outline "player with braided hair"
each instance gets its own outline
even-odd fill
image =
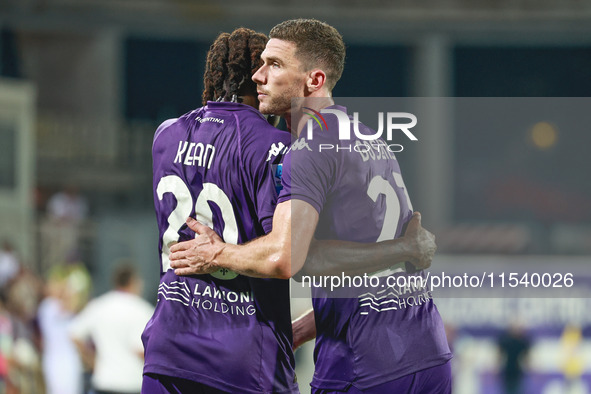
[[[231,101],[233,96],[237,97],[246,95],[253,98],[256,96],[256,86],[251,78],[261,65],[260,55],[264,49],[267,39],[265,35],[245,28],[239,28],[231,34],[221,33],[211,47],[207,57],[206,70],[204,76],[204,90],[202,98],[202,104],[207,106],[207,102],[216,100]]]
[[[229,392],[252,393],[287,393],[298,392],[294,369],[289,304],[289,282],[278,279],[254,279],[225,270],[180,278],[170,268],[169,247],[176,242],[194,238],[194,234],[185,224],[185,217],[195,215],[218,231],[228,243],[243,243],[270,231],[277,195],[275,179],[273,173],[290,141],[289,133],[277,130],[257,111],[256,86],[251,78],[261,65],[260,57],[267,40],[266,36],[245,28],[240,28],[231,33],[221,33],[208,51],[204,79],[203,106],[175,119],[166,120],[156,131],[153,144],[153,167],[154,197],[160,240],[161,275],[156,309],[142,336],[145,350],[143,393],[206,393]]]
[[[211,46],[207,55],[205,72],[204,75],[204,89],[202,97],[202,104],[206,106],[208,101],[215,101],[216,97],[221,97],[223,92],[223,87],[227,74],[228,40],[230,34],[226,33],[221,33]]]

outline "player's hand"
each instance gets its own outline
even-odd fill
[[[435,241],[435,235],[422,227],[421,222],[421,214],[418,212],[414,212],[412,217],[409,222],[403,238],[408,242],[408,245],[411,249],[411,255],[413,256],[410,261],[417,269],[425,269],[430,267],[432,260],[437,248]]]
[[[215,263],[215,259],[224,248],[225,244],[221,238],[210,228],[200,223],[196,220],[192,218],[188,218],[186,222],[189,228],[193,230],[197,234],[195,239],[178,243],[170,247],[170,266],[175,270],[175,274],[182,276],[183,275],[208,274],[216,271],[220,268]]]

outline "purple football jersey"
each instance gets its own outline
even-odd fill
[[[276,187],[279,181],[273,172],[290,142],[289,134],[273,128],[257,110],[243,104],[210,102],[206,106],[165,122],[156,131],[153,146],[153,178],[155,206],[160,238],[161,276],[156,309],[142,336],[145,349],[145,372],[184,378],[226,391],[249,393],[271,392],[284,393],[298,392],[295,378],[289,303],[289,282],[284,280],[249,278],[224,269],[208,275],[177,276],[170,267],[169,248],[173,243],[191,239],[195,235],[185,224],[185,219],[190,216],[211,227],[228,243],[243,243],[270,231],[277,197]]]
[[[445,362],[451,358],[442,321],[428,289],[420,286],[395,287],[387,285],[387,278],[411,274],[426,277],[424,272],[415,272],[410,264],[401,263],[374,275],[379,284],[373,287],[354,288],[354,284],[340,292],[328,293],[324,288],[312,288],[317,334],[315,352],[315,372],[312,386],[319,389],[342,390],[352,385],[360,389],[366,389]],[[412,208],[396,158],[382,139],[373,141],[359,139],[354,132],[353,122],[349,123],[350,139],[339,139],[339,123],[334,113],[324,113],[325,127],[313,126],[311,139],[305,128],[285,157],[283,169],[283,189],[280,193],[279,202],[294,199],[302,200],[312,205],[320,214],[315,236],[318,239],[335,239],[360,242],[377,242],[396,238],[401,235],[412,215]],[[376,134],[373,130],[359,123],[359,132],[367,136]],[[339,106],[333,106],[326,109],[341,111],[346,118],[346,108]],[[291,220],[298,220],[295,211]]]

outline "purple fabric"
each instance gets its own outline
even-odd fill
[[[141,393],[144,394],[181,394],[185,393],[200,394],[221,394],[226,392],[189,380],[158,375],[145,374],[143,377]]]
[[[452,379],[450,362],[434,367],[433,367],[402,377],[401,378],[362,390],[354,386],[350,386],[346,391],[334,391],[318,389],[312,389],[312,394],[334,394],[340,393],[355,394],[390,394],[394,393],[417,394],[452,394]]]

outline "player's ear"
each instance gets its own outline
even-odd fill
[[[319,90],[323,87],[326,82],[326,75],[324,71],[320,69],[315,69],[310,71],[308,75],[308,80],[307,78],[306,86],[309,92],[313,92]]]

